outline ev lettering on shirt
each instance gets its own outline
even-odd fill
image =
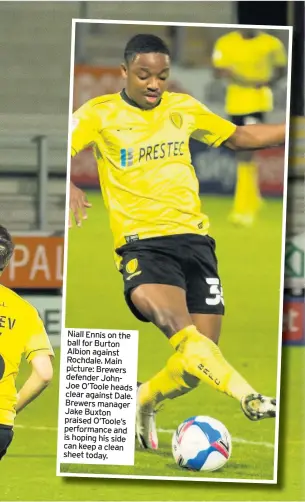
[[[6,329],[13,330],[14,327],[17,319],[5,316],[0,316],[0,328],[4,328]]]

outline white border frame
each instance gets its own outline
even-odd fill
[[[56,475],[62,477],[125,479],[130,479],[176,481],[214,482],[256,484],[277,484],[278,464],[279,424],[282,346],[283,301],[284,289],[285,251],[288,174],[289,140],[291,83],[292,49],[292,42],[293,26],[274,26],[204,23],[159,22],[149,21],[105,20],[72,18],[70,72],[69,101],[68,132],[67,166],[66,185],[65,228],[63,282],[61,333],[64,333],[66,312],[66,294],[67,288],[66,279],[67,275],[69,218],[69,188],[71,169],[71,118],[73,111],[73,98],[75,55],[75,33],[76,23],[97,24],[153,26],[203,27],[212,28],[223,28],[232,29],[249,28],[267,30],[283,30],[288,32],[287,98],[286,103],[286,132],[284,166],[283,205],[282,214],[282,235],[280,295],[281,299],[279,307],[279,324],[277,370],[277,390],[276,395],[278,410],[275,429],[273,480],[238,479],[228,478],[200,478],[186,477],[156,476],[121,475],[66,473],[60,472],[60,464],[57,453]],[[64,413],[64,406],[59,401],[58,424]],[[60,375],[59,388],[59,395],[61,395],[64,382]],[[57,443],[61,440],[58,432]],[[62,351],[60,361],[60,368],[62,361]]]

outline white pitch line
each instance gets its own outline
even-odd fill
[[[274,445],[272,443],[266,442],[262,442],[252,441],[241,438],[236,437],[232,437],[232,441],[236,443],[240,443],[252,445],[263,446],[274,449]],[[165,433],[172,434],[176,431],[173,429],[158,429],[159,434],[160,433]]]
[[[26,429],[40,431],[57,431],[57,427],[39,426],[30,426],[18,424],[14,424],[14,429],[18,428],[19,429]]]
[[[265,446],[263,447],[274,449],[274,445],[272,443],[266,442],[252,441],[241,438],[236,437],[232,437],[233,444],[234,443],[246,444],[260,446]],[[30,426],[18,424],[16,424],[13,428],[26,429],[40,431],[57,431],[57,427],[37,426]],[[162,433],[167,434],[173,434],[175,431],[175,429],[165,429],[159,428],[157,431],[162,434]]]

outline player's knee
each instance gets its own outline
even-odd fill
[[[155,296],[150,296],[144,293],[141,288],[137,288],[132,293],[131,299],[136,307],[147,319],[153,323],[168,337],[170,337],[191,323],[191,319],[186,318],[185,314],[181,314],[180,309],[166,304],[160,305],[160,299]]]
[[[146,314],[150,320],[154,324],[169,338],[182,329],[187,325],[186,321],[178,313],[167,307],[158,307],[151,304],[146,310]]]
[[[172,336],[184,328],[189,324],[185,317],[180,314],[176,311],[169,308],[159,308],[154,311],[154,323],[165,333],[168,338]]]

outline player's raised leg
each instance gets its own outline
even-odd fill
[[[222,318],[225,312],[224,307],[224,300],[222,284],[218,272],[218,261],[216,255],[216,242],[212,237],[208,236],[202,239],[193,238],[192,246],[191,261],[192,265],[188,275],[187,304],[193,323],[199,332],[204,334],[209,339],[217,344],[219,339],[221,330]],[[240,401],[244,412],[248,418],[255,420],[275,415],[275,401],[255,393],[251,393],[251,399],[249,394],[242,397]],[[230,394],[238,399],[238,393],[244,389],[243,379],[235,372],[232,377],[230,384],[235,394]]]
[[[276,413],[276,399],[261,395],[262,394],[254,393],[243,396],[240,401],[242,409],[246,416],[251,420],[256,421],[264,418],[275,417]],[[217,344],[221,333],[222,316],[213,314],[191,314],[192,320],[197,329],[200,333],[204,333],[207,337]]]
[[[240,402],[247,396],[257,396],[256,392],[236,370],[226,361],[217,345],[204,334],[198,331],[187,309],[185,291],[180,287],[158,284],[143,284],[132,290],[131,299],[137,310],[147,319],[154,323],[168,338],[175,352],[169,359],[164,369],[142,385],[138,391],[137,420],[137,434],[141,445],[146,448],[157,449],[157,437],[154,418],[154,410],[156,405],[165,399],[172,399],[186,393],[196,387],[201,380],[214,388],[235,398]],[[209,333],[216,333],[215,323],[219,324],[219,320],[214,316],[210,316],[211,322],[215,325],[210,327]]]

